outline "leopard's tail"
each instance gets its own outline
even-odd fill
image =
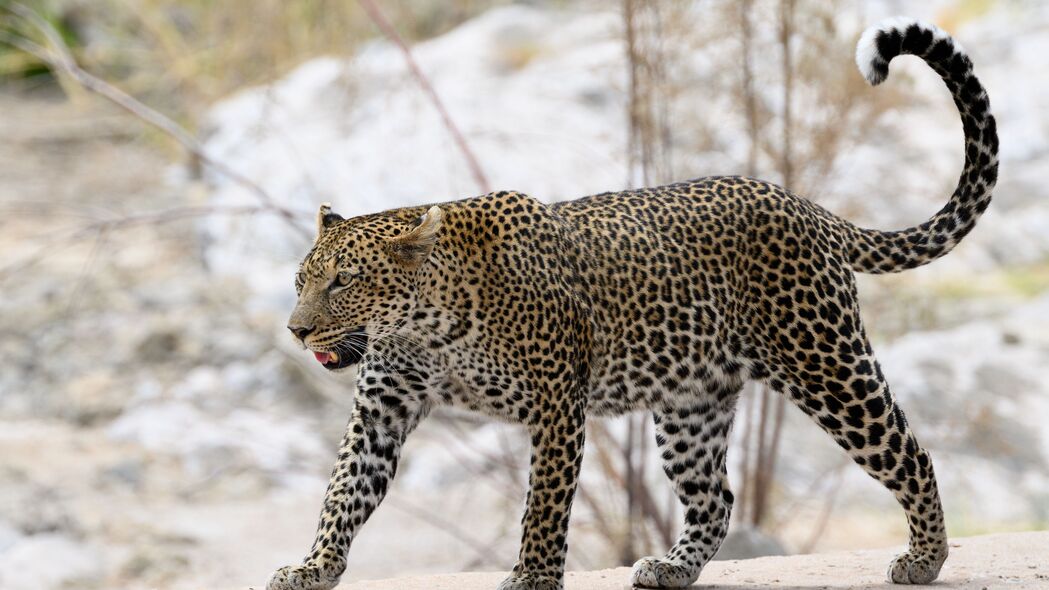
[[[922,58],[945,82],[961,115],[965,142],[965,163],[958,184],[946,205],[927,221],[917,226],[898,231],[883,231],[859,228],[845,221],[845,236],[848,241],[851,266],[858,272],[879,273],[896,272],[924,265],[946,254],[970,232],[990,203],[998,169],[998,142],[995,119],[990,113],[987,93],[974,74],[971,60],[962,49],[946,32],[933,25],[906,18],[895,18],[867,29],[860,38],[855,59],[861,72],[870,84],[877,85],[887,78],[889,62],[898,55],[909,54]]]

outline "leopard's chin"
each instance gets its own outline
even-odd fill
[[[313,351],[315,357],[328,371],[337,371],[358,364],[362,359],[367,349],[368,337],[364,332],[363,328],[349,330],[350,334],[331,346],[332,350],[324,352]]]

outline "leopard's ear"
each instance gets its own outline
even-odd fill
[[[411,268],[417,267],[423,263],[429,256],[437,242],[439,231],[441,227],[443,214],[441,209],[437,206],[432,206],[417,222],[409,231],[394,238],[389,241],[389,250],[392,256],[399,262]]]
[[[317,216],[317,236],[318,240],[332,225],[344,219],[341,216],[331,211],[331,204],[326,202],[321,204]]]

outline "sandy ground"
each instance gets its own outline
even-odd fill
[[[898,587],[885,582],[885,569],[898,548],[840,552],[732,561],[712,562],[703,573],[699,583],[692,587],[712,590],[734,588],[823,589],[885,589]],[[991,535],[952,540],[952,553],[933,588],[987,590],[999,588],[1020,589],[1049,589],[1049,531]],[[340,585],[337,590],[493,590],[506,574],[493,572],[398,578],[378,581],[365,581]],[[620,590],[629,588],[630,571],[627,567],[593,572],[569,572],[566,577],[566,590]]]

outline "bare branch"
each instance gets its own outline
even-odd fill
[[[59,244],[75,242],[86,237],[94,237],[112,231],[139,225],[164,224],[185,219],[219,214],[230,215],[246,215],[271,212],[271,208],[259,206],[226,207],[206,206],[189,206],[172,208],[95,221],[80,227],[72,233],[61,235],[43,244],[33,253],[11,264],[0,268],[0,283],[7,277],[15,275],[19,272],[37,264],[49,254],[53,253]]]
[[[639,95],[639,60],[635,30],[636,26],[635,21],[636,10],[634,0],[623,0],[623,15],[629,79],[628,110],[628,158],[627,181],[628,187],[634,185],[634,174],[638,159],[637,150],[639,143],[640,114]],[[643,177],[642,182],[647,185],[647,177]],[[648,167],[643,165],[646,172]]]
[[[751,12],[753,0],[743,0],[740,4],[740,24],[742,47],[742,90],[745,116],[750,143],[745,174],[752,177],[757,175],[757,161],[759,149],[759,136],[757,106],[757,93],[754,86],[753,59],[753,30]]]
[[[87,90],[99,95],[177,141],[185,150],[203,164],[249,190],[268,211],[275,213],[286,221],[288,225],[304,237],[309,237],[310,232],[294,212],[280,205],[257,183],[222,162],[211,157],[201,143],[188,131],[166,116],[142,103],[118,88],[82,69],[77,63],[68,47],[51,24],[30,8],[16,2],[8,6],[9,10],[29,23],[47,39],[48,48],[6,32],[1,39],[46,63],[57,72],[64,74]]]
[[[492,551],[490,543],[477,539],[453,522],[438,515],[433,511],[422,507],[418,507],[397,496],[392,496],[386,499],[386,504],[436,528],[446,533],[470,547],[485,563],[494,564],[500,563],[499,559]]]
[[[781,165],[783,180],[783,186],[789,190],[795,190],[795,178],[793,154],[793,114],[792,107],[794,83],[794,76],[793,57],[791,51],[791,42],[794,32],[794,0],[783,0],[781,4],[780,19],[780,37],[782,68],[784,78],[782,99],[783,103],[783,148]]]
[[[464,136],[454,122],[430,81],[422,71],[413,57],[410,49],[404,40],[374,2],[370,0],[357,0],[374,23],[387,38],[400,50],[411,73],[438,113],[465,160],[477,185],[483,194],[491,191],[489,182],[474,154],[469,147]]]
[[[745,398],[740,414],[739,420],[743,422],[740,453],[741,457],[740,478],[736,493],[738,508],[736,512],[736,518],[741,522],[748,522],[749,496],[751,480],[750,464],[753,416],[755,391],[745,391],[740,394]]]
[[[766,450],[768,446],[767,441],[768,432],[767,428],[771,395],[767,388],[757,385],[754,393],[760,398],[759,407],[754,471],[750,486],[752,491],[751,509],[750,514],[751,524],[757,527],[761,525],[764,518],[767,499],[767,469],[766,465],[767,457]]]

